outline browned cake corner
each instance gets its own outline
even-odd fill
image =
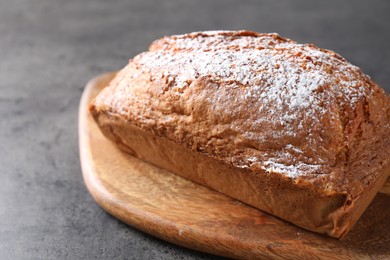
[[[357,67],[352,65],[336,53],[308,44],[300,44],[273,34],[262,34],[246,31],[230,32],[202,32],[162,38],[154,42],[147,52],[136,55],[91,104],[91,112],[104,134],[124,150],[177,174],[221,192],[304,228],[336,237],[342,237],[349,231],[373,198],[389,174],[390,166],[390,97]]]

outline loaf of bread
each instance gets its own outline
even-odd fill
[[[383,184],[390,172],[390,98],[385,92],[357,67],[352,65],[339,55],[331,51],[319,48],[311,44],[300,44],[273,34],[262,34],[246,31],[212,31],[165,37],[154,42],[147,51],[136,56],[116,76],[91,104],[90,111],[105,136],[117,144],[119,148],[139,158],[267,212],[306,229],[339,238],[347,234]]]

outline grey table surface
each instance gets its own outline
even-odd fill
[[[150,236],[125,225],[103,211],[92,199],[83,183],[79,160],[77,128],[77,115],[80,96],[87,81],[100,73],[116,70],[125,65],[130,57],[145,50],[151,41],[164,35],[183,33],[193,31],[223,29],[246,29],[264,32],[275,32],[301,42],[312,42],[322,47],[335,50],[361,69],[390,92],[390,1],[384,0],[360,1],[236,1],[228,0],[206,1],[188,1],[172,0],[162,1],[132,0],[98,1],[24,0],[0,1],[0,219],[0,259],[207,259],[215,257],[176,246]]]

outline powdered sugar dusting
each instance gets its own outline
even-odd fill
[[[323,50],[308,44],[300,44],[280,37],[276,34],[235,33],[227,32],[205,32],[180,36],[166,37],[153,43],[149,51],[136,56],[132,62],[141,73],[150,75],[151,81],[165,79],[166,84],[161,91],[180,96],[198,79],[205,78],[209,81],[219,83],[212,101],[215,113],[226,113],[230,108],[231,104],[222,98],[229,93],[234,104],[243,104],[230,113],[242,121],[232,122],[232,127],[241,124],[248,124],[247,131],[241,134],[256,143],[254,147],[260,151],[262,142],[273,142],[284,149],[275,160],[260,160],[260,155],[251,157],[235,162],[237,167],[248,167],[254,164],[260,164],[265,171],[278,171],[292,178],[310,172],[316,172],[320,166],[301,161],[288,165],[279,162],[289,157],[293,153],[302,153],[299,147],[278,144],[278,140],[283,136],[295,137],[304,124],[321,125],[322,115],[326,114],[333,102],[341,95],[347,96],[352,105],[364,94],[366,88],[360,87],[362,75],[359,69],[347,62],[343,58],[331,51]],[[241,111],[248,112],[247,104],[251,104],[253,115],[246,115],[252,121],[248,123],[240,119]],[[265,135],[261,128],[265,126],[266,121],[270,121],[275,129]],[[310,149],[313,139],[309,133],[305,141]],[[331,89],[326,93],[327,99],[321,96],[325,88]],[[256,119],[256,114],[269,115]],[[316,162],[322,162],[320,157]]]
[[[320,167],[319,165],[312,165],[303,163],[299,163],[294,165],[286,165],[269,160],[264,162],[263,162],[261,167],[266,171],[269,172],[281,173],[291,178],[295,178],[302,174],[304,172],[310,172],[317,171],[321,168]]]

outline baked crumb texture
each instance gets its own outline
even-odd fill
[[[390,163],[390,98],[385,92],[357,67],[351,64],[335,52],[319,48],[311,44],[300,44],[275,34],[262,34],[246,31],[213,31],[166,37],[155,41],[147,51],[136,56],[98,96],[91,105],[91,111],[104,133],[123,148],[144,159],[257,207],[305,228],[337,237],[344,236],[367,206],[387,176]],[[238,185],[245,198],[218,186],[235,184],[229,182],[229,174],[223,174],[226,181],[218,180],[213,184],[206,180],[214,173],[195,173],[190,176],[178,171],[199,172],[201,169],[187,169],[163,164],[134,148],[134,138],[128,136],[130,132],[156,141],[153,146],[148,140],[138,149],[163,149],[155,144],[167,146],[197,156],[200,161],[211,160],[222,167],[214,170],[234,171],[233,175],[246,175],[245,185]],[[249,190],[262,198],[247,199]],[[171,164],[186,164],[177,160],[183,159],[178,157]],[[314,214],[308,219],[301,216],[305,214]],[[310,207],[319,212],[306,212]],[[290,202],[288,193],[295,194]],[[257,184],[266,178],[269,182]],[[274,208],[283,206],[279,211]]]

